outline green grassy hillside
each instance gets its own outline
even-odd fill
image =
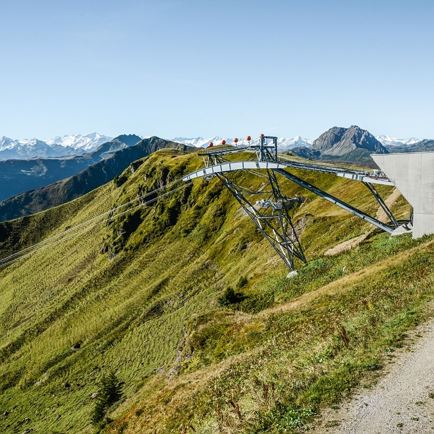
[[[408,235],[393,239],[319,198],[303,192],[306,202],[295,211],[294,220],[302,230],[302,239],[309,261],[294,279],[286,279],[287,270],[218,180],[197,180],[156,203],[81,229],[79,235],[47,246],[0,271],[0,432],[94,432],[98,428],[109,432],[289,432],[299,430],[325,406],[337,402],[371,372],[376,371],[409,329],[430,313],[427,307],[433,296],[433,237],[412,241]],[[127,170],[120,178],[74,201],[33,216],[0,225],[0,256],[62,232],[77,224],[169,182],[202,165],[199,157],[174,151],[160,151],[135,164],[136,171]],[[364,185],[328,175],[303,173],[307,180],[374,213],[378,210]],[[97,428],[90,422],[101,378],[113,371],[123,384],[123,398],[109,409],[111,424]],[[334,256],[323,255],[332,247],[364,234],[366,238],[355,248]],[[229,286],[242,295],[239,302],[225,305],[219,302]],[[399,197],[392,207],[400,217],[409,213],[406,202]],[[259,185],[261,180],[248,173],[240,175],[247,185]],[[284,181],[284,190],[289,194],[303,193],[298,187]],[[392,189],[381,189],[387,198]]]

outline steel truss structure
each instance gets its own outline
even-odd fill
[[[408,221],[399,222],[374,186],[376,184],[393,186],[394,184],[381,173],[376,172],[372,173],[318,164],[284,160],[278,157],[276,137],[261,135],[259,144],[235,147],[218,147],[214,149],[208,149],[200,154],[204,157],[205,167],[184,177],[183,181],[189,181],[193,179],[203,177],[207,178],[217,176],[231,193],[262,234],[268,241],[290,270],[295,271],[297,259],[305,264],[306,259],[294,224],[291,217],[291,211],[301,204],[305,200],[298,196],[290,198],[285,196],[281,191],[276,174],[333,203],[348,212],[368,222],[381,230],[391,234],[397,231],[406,232],[410,230]],[[342,177],[363,182],[391,222],[385,223],[361,210],[330,194],[289,172],[287,168],[294,168],[333,174]],[[261,194],[264,190],[252,191],[241,184],[237,178],[231,177],[232,172],[247,171],[263,176],[269,189],[267,193],[269,198],[254,202],[248,197],[256,194]],[[240,152],[248,152],[255,153],[255,161],[228,161],[226,156]],[[266,174],[259,174],[256,169],[265,170]]]
[[[295,270],[294,258],[306,263],[306,259],[290,215],[289,211],[303,200],[300,198],[287,199],[282,193],[275,175],[272,171],[267,171],[268,182],[272,190],[272,198],[261,202],[257,202],[255,205],[248,199],[241,186],[224,174],[220,174],[216,175],[228,189],[239,203],[246,213],[255,224],[257,228],[268,241],[290,270]]]

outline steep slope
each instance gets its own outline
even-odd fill
[[[92,152],[81,156],[51,159],[12,160],[0,161],[0,200],[5,199],[14,195],[33,189],[45,186],[64,178],[74,175],[107,157],[113,152],[134,144],[141,140],[137,135],[121,135]]]
[[[100,378],[112,370],[123,383],[123,399],[108,411],[114,421],[105,427],[106,432],[232,432],[287,431],[298,429],[324,405],[335,401],[380,365],[386,347],[390,351],[405,331],[423,317],[425,303],[433,297],[433,238],[412,241],[408,236],[393,238],[373,232],[357,249],[336,256],[323,258],[323,253],[334,245],[372,230],[368,225],[289,183],[281,184],[288,195],[303,194],[307,199],[293,214],[310,261],[293,280],[285,279],[287,271],[218,179],[197,181],[146,207],[134,208],[117,217],[106,216],[100,224],[83,226],[76,237],[65,236],[61,243],[48,244],[27,258],[0,271],[0,408],[0,432],[92,432],[91,417]],[[135,170],[126,170],[118,183],[111,182],[78,199],[30,217],[0,224],[0,248],[5,254],[49,236],[67,234],[68,228],[167,184],[202,164],[198,156],[174,150],[161,150],[134,164]],[[307,180],[374,213],[377,208],[363,185],[322,174],[302,173]],[[244,294],[243,299],[229,305],[218,302],[229,286]],[[261,186],[262,179],[247,173],[239,175],[250,188]],[[399,217],[408,214],[408,207],[401,197],[393,206]],[[390,188],[381,188],[382,194],[390,195]]]
[[[116,140],[103,145],[92,154],[92,159],[101,161],[91,165],[76,175],[41,188],[21,194],[0,202],[0,221],[11,219],[41,211],[61,204],[78,197],[104,184],[119,175],[130,163],[159,149],[168,147],[185,149],[184,145],[179,144],[154,137],[136,142],[137,136],[119,136]]]
[[[322,153],[323,152],[330,150],[338,143],[341,141],[347,129],[342,127],[333,127],[328,130],[320,135],[312,144],[312,148]]]

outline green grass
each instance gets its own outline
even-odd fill
[[[0,407],[8,416],[0,416],[0,432],[32,430],[36,432],[92,432],[91,416],[95,401],[92,397],[102,377],[113,371],[123,383],[124,400],[109,413],[114,422],[105,429],[114,432],[180,432],[214,432],[221,428],[233,432],[280,432],[300,429],[323,406],[340,400],[369,372],[381,365],[385,353],[399,343],[404,332],[426,316],[426,305],[433,295],[433,261],[432,238],[414,241],[408,236],[393,238],[375,232],[357,248],[333,257],[323,257],[323,252],[341,242],[369,231],[370,226],[287,182],[281,184],[288,195],[305,193],[307,201],[294,212],[294,220],[307,219],[301,238],[310,260],[293,280],[286,279],[287,270],[218,180],[198,181],[153,205],[89,227],[78,237],[40,249],[31,256],[0,271]],[[1,256],[51,235],[60,234],[67,228],[128,201],[201,166],[199,157],[165,150],[142,160],[133,173],[129,169],[118,179],[77,200],[36,215],[0,225]],[[303,174],[309,181],[374,213],[377,209],[362,185],[326,175]],[[221,307],[219,300],[229,286],[246,296],[236,303]],[[262,180],[242,173],[238,179],[252,187],[261,185]],[[409,210],[404,201],[398,200],[393,209],[403,217]],[[390,188],[381,192],[388,196]]]

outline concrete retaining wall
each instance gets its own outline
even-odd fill
[[[380,168],[394,183],[398,189],[406,199],[413,206],[413,238],[418,238],[426,234],[430,234],[434,233],[434,152],[419,152],[415,153],[377,154],[371,155]]]

